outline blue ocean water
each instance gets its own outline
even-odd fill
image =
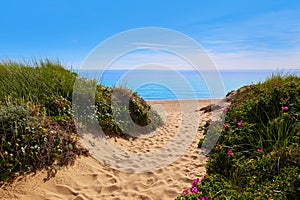
[[[221,71],[217,72],[207,71],[200,72],[196,71],[189,71],[185,70],[181,71],[171,71],[149,70],[108,70],[104,71],[92,70],[80,70],[77,72],[82,77],[90,79],[96,79],[100,83],[106,86],[114,87],[115,86],[120,86],[128,88],[137,93],[146,100],[177,100],[199,99],[222,98],[229,92],[237,89],[242,86],[262,82],[276,72],[271,70],[247,71]],[[294,71],[296,70],[290,72],[300,74],[300,71]]]

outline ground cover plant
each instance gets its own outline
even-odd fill
[[[74,113],[72,107],[72,103],[73,86],[78,75],[63,68],[61,63],[46,61],[34,62],[26,64],[11,62],[4,62],[0,63],[0,185],[4,185],[18,176],[44,169],[48,171],[48,175],[46,179],[54,176],[56,171],[62,167],[73,163],[77,156],[84,155],[88,155],[88,151],[80,145],[79,138],[75,126]],[[86,84],[96,84],[97,88],[94,103],[95,115],[91,116],[83,116],[87,118],[95,116],[106,134],[121,135],[125,133],[119,129],[118,125],[113,116],[111,106],[111,95],[114,90],[119,90],[122,95],[126,95],[130,101],[129,106],[124,108],[135,123],[141,126],[145,126],[151,122],[156,122],[150,127],[149,131],[153,130],[157,126],[163,124],[157,113],[153,112],[148,104],[136,94],[126,89],[110,88],[98,84],[95,81],[85,80]]]
[[[211,153],[207,165],[207,175],[199,180],[197,177],[192,183],[191,188],[187,188],[177,199],[290,199],[300,199],[300,91],[300,77],[295,75],[273,75],[272,77],[261,83],[244,87],[238,90],[236,96],[229,107],[222,110],[226,113],[225,123],[218,142]],[[216,122],[208,122],[204,128],[206,132],[210,123],[218,123]],[[200,147],[204,139],[199,142]]]

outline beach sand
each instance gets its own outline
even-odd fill
[[[35,175],[29,175],[19,181],[15,181],[10,185],[0,190],[0,199],[17,199],[24,200],[53,199],[70,199],[74,200],[97,199],[103,200],[118,199],[132,199],[155,200],[162,199],[164,200],[173,199],[180,194],[186,188],[190,188],[192,179],[205,175],[205,168],[206,158],[200,155],[197,146],[199,139],[203,137],[202,132],[196,130],[197,134],[192,138],[192,142],[189,146],[176,161],[160,169],[152,170],[140,173],[131,173],[118,170],[103,164],[91,156],[78,158],[73,166],[65,167],[57,172],[56,176],[45,182],[43,180],[46,176],[46,172],[39,172]],[[196,102],[198,108],[193,107],[189,108],[190,101],[154,101],[149,102],[154,108],[159,109],[164,120],[164,126],[148,137],[144,137],[135,139],[113,138],[107,139],[114,145],[127,151],[134,153],[141,153],[157,151],[173,139],[182,125],[184,129],[185,133],[196,131],[193,129],[210,118],[210,114],[203,114],[199,109],[210,104],[210,100],[201,100]],[[184,104],[185,116],[182,115],[182,109],[181,104]],[[188,125],[183,125],[182,122],[185,118],[188,122]]]

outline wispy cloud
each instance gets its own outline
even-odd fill
[[[299,47],[300,43],[300,10],[283,10],[283,11],[264,13],[246,19],[233,21],[221,24],[210,24],[206,32],[196,36],[204,47],[221,53],[228,52],[251,51],[270,51],[278,49],[290,49],[292,50]]]
[[[290,9],[282,10],[257,13],[247,16],[233,18],[230,20],[225,20],[219,19],[207,22],[203,21],[195,22],[187,27],[195,32],[190,31],[191,35],[203,46],[219,69],[300,69],[300,9]]]

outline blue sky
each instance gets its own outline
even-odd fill
[[[197,41],[205,50],[219,69],[300,69],[300,2],[295,0],[288,1],[280,0],[254,0],[248,1],[232,0],[220,1],[215,0],[209,1],[200,0],[180,1],[160,1],[156,0],[148,1],[139,0],[135,1],[86,1],[80,0],[67,1],[59,0],[39,1],[3,0],[0,4],[1,11],[0,16],[0,59],[27,60],[34,58],[42,58],[59,59],[62,63],[76,68],[80,65],[92,49],[96,47],[99,43],[116,34],[130,29],[146,27],[159,27],[171,29],[183,33]]]

